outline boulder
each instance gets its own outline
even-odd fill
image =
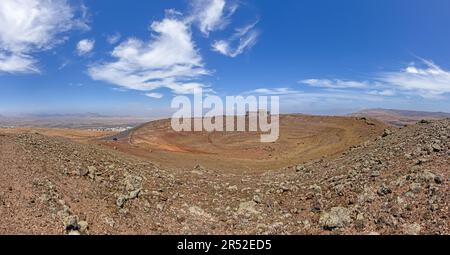
[[[256,207],[256,203],[253,201],[247,201],[249,202],[244,202],[240,203],[238,210],[238,213],[241,214],[249,213],[256,214],[260,214],[260,212],[254,207]]]
[[[388,129],[385,129],[383,133],[382,137],[386,137],[392,134],[392,131]]]
[[[297,165],[295,168],[296,172],[305,172],[306,170],[305,166],[301,165]]]
[[[352,221],[350,214],[350,210],[348,208],[342,207],[332,207],[329,212],[325,212],[320,216],[319,223],[324,229],[328,230],[332,230],[338,228],[342,228],[348,226]]]
[[[119,208],[123,208],[125,204],[128,199],[128,197],[123,195],[121,195],[117,198],[116,203],[116,204]]]
[[[78,222],[79,228],[79,232],[83,234],[85,234],[87,231],[89,226],[88,225],[87,221],[80,221]]]
[[[382,184],[378,190],[377,193],[380,196],[384,196],[389,194],[393,192],[392,191],[389,187],[384,184]]]
[[[420,224],[416,223],[412,223],[414,224],[407,224],[403,225],[403,233],[407,235],[419,235],[421,231],[422,228]]]
[[[94,179],[96,175],[97,170],[96,167],[92,166],[89,166],[88,169],[88,174],[89,178]]]

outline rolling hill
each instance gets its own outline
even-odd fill
[[[422,120],[436,120],[441,119],[450,118],[450,113],[440,112],[411,111],[405,110],[383,109],[369,109],[365,110],[351,114],[350,116],[372,118],[398,127],[402,127],[406,125],[411,125],[416,123]]]

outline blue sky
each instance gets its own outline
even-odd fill
[[[190,93],[193,88],[200,88],[223,97],[229,95],[279,95],[282,112],[299,112],[321,114],[341,114],[374,107],[437,111],[450,111],[450,1],[442,0],[297,0],[275,1],[247,0],[166,0],[162,1],[88,0],[1,0],[0,8],[0,114],[7,115],[23,113],[69,113],[92,112],[114,115],[140,115],[151,116],[168,114],[171,99],[177,95]]]

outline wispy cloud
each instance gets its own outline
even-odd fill
[[[163,97],[163,94],[159,93],[147,93],[144,95],[151,98],[160,99]]]
[[[112,45],[118,43],[121,38],[121,34],[117,32],[115,33],[110,35],[106,38],[108,43]]]
[[[245,96],[254,95],[279,96],[280,100],[280,107],[283,112],[320,114],[344,114],[356,111],[365,108],[370,108],[379,107],[380,104],[386,104],[390,103],[394,100],[397,102],[403,101],[399,99],[378,94],[362,93],[360,91],[351,89],[322,89],[318,91],[301,91],[285,87],[279,88],[262,88],[245,92],[241,94]]]
[[[209,36],[210,33],[217,30],[221,30],[228,26],[231,22],[231,18],[238,8],[239,7],[236,1],[214,0],[194,0],[192,3],[192,10],[191,16],[187,18],[187,22],[197,24],[200,30],[204,35]],[[259,21],[256,21],[243,27],[235,29],[234,33],[227,39],[216,40],[211,44],[212,50],[222,54],[233,58],[241,54],[255,45],[259,36],[259,32],[255,27]]]
[[[366,93],[362,93],[358,91],[352,90],[338,90],[334,89],[328,90],[324,90],[316,92],[308,92],[296,90],[290,88],[284,87],[279,88],[261,88],[249,91],[242,93],[245,95],[250,95],[254,94],[259,95],[270,95],[279,96],[284,100],[282,101],[293,103],[297,100],[303,100],[309,102],[320,102],[324,99],[341,101],[346,100],[354,100],[379,101],[383,100],[384,96],[391,95],[389,91],[369,91]]]
[[[0,71],[10,73],[38,73],[39,69],[36,65],[36,60],[30,56],[22,53],[5,53],[0,51]]]
[[[310,102],[315,102],[320,103],[322,99],[335,100],[356,100],[361,101],[359,100],[379,102],[384,100],[382,96],[376,95],[364,94],[354,91],[324,91],[322,92],[301,92],[297,93],[289,94],[283,97],[285,99],[289,99],[296,100],[300,99],[309,101]]]
[[[425,97],[431,97],[442,96],[443,94],[450,93],[450,72],[443,69],[431,61],[427,60],[422,60],[421,63],[423,67],[418,67],[413,64],[403,70],[396,72],[386,72],[379,75],[379,80],[396,88],[403,91],[416,94]]]
[[[80,41],[79,41],[77,45],[77,52],[79,56],[86,55],[86,54],[91,52],[94,48],[95,44],[95,40],[88,39],[84,39]]]
[[[302,93],[299,91],[293,90],[289,88],[283,87],[281,88],[261,88],[246,92],[245,94],[253,94],[272,95],[284,95],[295,94]]]
[[[210,32],[222,29],[228,25],[230,16],[235,12],[237,8],[237,4],[231,4],[224,0],[192,0],[192,13],[189,19],[196,23],[203,34],[208,36]]]
[[[405,104],[405,100],[401,98],[397,98],[366,94],[355,91],[321,91],[319,92],[304,92],[288,95],[284,95],[280,96],[280,106],[282,111],[287,112],[321,114],[345,114],[366,108],[373,108],[380,107],[380,105],[386,105]]]
[[[96,64],[90,67],[88,71],[91,77],[95,80],[101,80],[130,89],[145,91],[150,91],[162,87],[166,87],[179,94],[191,93],[196,88],[205,86],[197,81],[200,77],[210,74],[206,69],[193,41],[189,25],[183,20],[168,17],[159,22],[153,22],[151,25],[151,30],[156,33],[150,41],[145,42],[135,38],[131,38],[117,46],[113,51],[111,55],[115,60],[107,62]]]
[[[304,84],[309,86],[321,88],[341,89],[354,88],[352,89],[359,88],[366,88],[370,87],[375,84],[371,83],[373,82],[365,81],[344,80],[336,79],[331,80],[329,79],[305,79],[307,80],[303,80],[299,81],[300,84]]]
[[[235,33],[229,38],[225,40],[221,40],[215,41],[212,45],[213,50],[222,54],[233,58],[241,54],[246,50],[252,48],[256,44],[259,34],[258,30],[254,28],[257,25],[258,21],[255,22],[241,28],[235,30]]]
[[[397,93],[393,90],[389,89],[385,89],[383,90],[372,90],[367,92],[367,94],[373,95],[388,96],[395,96],[396,94]]]
[[[445,94],[450,93],[450,72],[443,69],[431,61],[421,59],[419,68],[416,64],[411,64],[405,68],[399,71],[382,72],[377,74],[369,81],[346,80],[338,79],[309,79],[298,81],[301,84],[321,89],[336,89],[357,90],[362,93],[381,96],[407,95],[419,96],[425,98],[436,98],[441,97]]]
[[[81,14],[81,17],[77,17],[75,8],[69,5],[66,0],[2,0],[0,3],[0,72],[17,73],[38,73],[37,60],[31,55],[34,53],[51,49],[56,45],[64,41],[64,37],[59,36],[63,33],[76,28],[81,29],[88,29],[85,18],[87,14]]]

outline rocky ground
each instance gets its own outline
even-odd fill
[[[141,159],[93,145],[76,143],[63,138],[48,137],[38,134],[0,134],[0,234],[286,234],[449,234],[450,119],[440,121],[424,122],[401,129],[386,130],[383,136],[355,147],[336,158],[324,159],[275,171],[250,174],[229,173],[209,170],[199,165],[190,171],[163,169]]]
[[[198,164],[212,171],[241,173],[246,172],[264,172],[339,154],[345,151],[350,147],[381,135],[385,129],[389,126],[379,121],[353,117],[323,116],[314,116],[297,114],[279,115],[279,139],[273,143],[261,143],[261,132],[177,132],[173,130],[170,119],[164,119],[147,123],[125,132],[106,137],[96,143],[130,155],[134,155],[167,168],[174,169],[190,170]],[[203,121],[210,121],[208,118]]]

